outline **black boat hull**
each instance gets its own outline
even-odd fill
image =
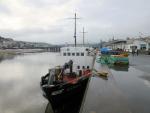
[[[90,77],[86,77],[84,78],[81,80],[80,80],[75,84],[69,84],[59,85],[52,88],[50,87],[45,87],[41,86],[43,91],[44,97],[46,97],[52,105],[53,107],[63,103],[64,101],[67,102],[65,101],[70,101],[74,98],[80,96],[82,92],[83,93],[85,91],[89,78]]]

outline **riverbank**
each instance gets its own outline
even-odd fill
[[[34,53],[45,52],[45,50],[41,49],[0,49],[0,60],[5,59],[7,59],[15,57],[17,55],[23,54],[26,53]]]
[[[27,53],[31,53],[44,52],[46,50],[42,49],[0,49],[0,54],[20,54]]]

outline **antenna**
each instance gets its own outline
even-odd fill
[[[83,31],[80,33],[83,33],[83,46],[85,44],[84,40],[85,36],[85,33],[88,33],[84,31],[84,27],[83,26]]]
[[[76,20],[79,19],[81,19],[76,17],[76,13],[75,12],[75,17],[70,19],[74,19],[75,21],[74,25],[75,23],[74,33],[75,45],[76,48]]]

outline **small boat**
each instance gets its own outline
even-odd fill
[[[98,59],[97,57],[97,62],[103,64],[107,64],[122,65],[129,65],[129,62],[128,53],[124,52],[116,51],[111,51],[113,50],[109,51],[108,50],[107,54],[101,54],[101,55]]]
[[[108,73],[106,72],[100,71],[102,72],[97,72],[97,73],[99,76],[108,77]]]
[[[121,54],[119,55],[111,55],[110,58],[110,62],[113,62],[113,64],[118,65],[128,65],[129,63],[129,61],[128,56],[125,56]]]
[[[95,69],[93,69],[94,72],[93,73],[98,76],[102,77],[106,77],[107,79],[108,75],[108,72],[102,71],[98,71]]]

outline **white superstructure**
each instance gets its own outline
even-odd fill
[[[68,46],[70,47],[65,47],[61,48],[60,52],[61,56],[73,56],[71,57],[80,56],[92,56],[91,51],[93,51],[93,48],[87,47],[72,47]]]
[[[72,47],[68,46],[70,47],[62,47],[60,53],[60,54],[61,55],[57,56],[57,60],[58,60],[60,64],[65,64],[63,63],[70,61],[68,60],[72,60],[73,62],[73,71],[76,71],[78,69],[82,69],[86,68],[85,69],[87,68],[92,69],[93,64],[94,56],[93,48],[89,47]]]

